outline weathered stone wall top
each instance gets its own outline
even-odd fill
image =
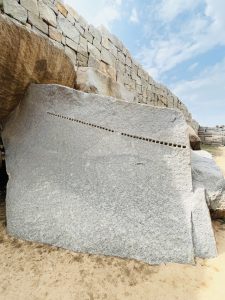
[[[120,83],[129,91],[135,93],[134,102],[145,103],[157,106],[176,108],[182,111],[188,124],[192,124],[192,118],[186,106],[166,87],[158,83],[145,71],[141,65],[134,60],[128,50],[118,38],[102,27],[98,29],[86,22],[75,10],[68,6],[57,0],[0,0],[1,11],[35,32],[49,37],[56,46],[64,50],[66,54],[70,57],[75,67],[92,67],[99,70],[107,75],[113,80]]]

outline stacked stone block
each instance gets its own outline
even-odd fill
[[[152,77],[134,60],[129,52],[120,40],[115,36],[102,27],[98,29],[93,26],[88,24],[76,11],[58,0],[0,0],[0,4],[1,12],[9,16],[19,22],[30,30],[47,37],[58,47],[65,51],[72,61],[75,67],[94,67],[121,84],[125,86],[127,90],[136,94],[135,101],[139,103],[144,103],[163,107],[176,108],[182,111],[188,123],[192,123],[192,118],[186,106],[166,87],[154,81]]]

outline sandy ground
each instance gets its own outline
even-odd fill
[[[117,300],[125,299],[134,300],[212,300],[225,300],[225,222],[214,222],[214,226],[219,255],[217,258],[208,260],[197,260],[196,266],[172,264],[152,266],[132,260],[127,260],[109,257],[80,254],[48,246],[17,240],[7,235],[5,229],[5,217],[4,206],[0,205],[0,299],[15,300],[59,299],[90,300],[104,299]],[[215,158],[225,174],[225,148],[221,148],[214,154]]]

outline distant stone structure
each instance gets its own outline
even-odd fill
[[[200,138],[202,143],[204,144],[213,145],[217,145],[215,146],[221,145],[225,146],[225,125],[221,125],[223,126],[209,127],[199,127],[198,134]]]
[[[151,105],[178,109],[182,111],[188,124],[197,132],[198,128],[198,124],[193,120],[191,115],[187,108],[178,97],[173,94],[168,88],[158,83],[143,69],[141,65],[134,60],[129,52],[120,40],[103,28],[98,29],[88,23],[73,9],[56,0],[1,0],[0,5],[1,13],[8,16],[22,25],[27,30],[47,38],[56,46],[63,51],[69,56],[77,71],[81,68],[83,73],[85,68],[95,69],[94,76],[93,71],[87,70],[83,74],[85,82],[91,81],[90,91],[103,94],[130,101],[131,102],[146,103]],[[83,86],[83,82],[78,81],[78,87],[83,88],[87,91],[87,87]],[[99,75],[101,83],[99,87]]]

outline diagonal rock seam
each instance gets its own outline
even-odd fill
[[[126,133],[122,132],[118,132],[112,129],[111,129],[101,126],[84,121],[61,115],[62,114],[56,114],[49,112],[46,113],[52,116],[76,122],[85,125],[96,128],[114,133],[118,133],[123,136],[126,136],[130,138],[146,141],[147,142],[159,144],[170,147],[181,148],[186,149],[187,147],[187,146],[179,144],[172,143],[159,140],[156,140],[152,138],[150,138],[133,135]]]

